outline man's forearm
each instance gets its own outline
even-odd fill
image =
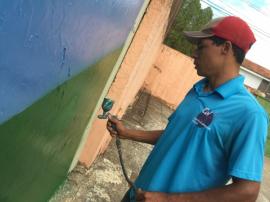
[[[154,145],[156,143],[160,136],[163,132],[163,130],[149,131],[136,130],[130,129],[126,132],[128,133],[127,135],[128,139],[130,139],[136,141],[150,144]]]
[[[259,183],[253,182],[250,183],[256,183],[251,186],[247,185],[239,184],[234,183],[220,188],[216,188],[207,190],[202,192],[187,193],[179,194],[175,194],[169,195],[169,201],[174,202],[255,202],[259,191]]]

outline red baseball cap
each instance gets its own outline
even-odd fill
[[[228,16],[224,17],[218,18],[212,20],[207,24],[203,27],[201,31],[184,31],[184,34],[188,40],[192,43],[197,43],[200,39],[204,38],[208,38],[214,36],[216,36],[232,42],[232,43],[240,48],[246,53],[256,41],[255,37],[252,31],[246,22],[240,18],[235,16]]]

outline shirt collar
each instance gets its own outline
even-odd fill
[[[201,80],[194,85],[194,88],[198,95],[204,95],[206,96],[213,93],[217,93],[224,99],[228,98],[229,97],[234,94],[238,93],[243,87],[244,81],[244,77],[240,75],[224,83],[218,87],[212,92],[204,92],[204,87],[208,80],[205,78]]]

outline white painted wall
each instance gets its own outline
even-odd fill
[[[260,76],[250,72],[250,71],[247,70],[243,68],[240,69],[240,74],[245,77],[245,79],[244,84],[255,89],[259,89],[258,88],[263,78]]]

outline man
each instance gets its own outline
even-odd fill
[[[243,84],[244,78],[239,75],[239,68],[247,52],[255,41],[255,37],[247,24],[242,19],[232,16],[214,19],[199,32],[183,32],[190,42],[196,44],[197,48],[193,56],[197,73],[205,78],[195,84],[175,111],[169,118],[169,123],[164,131],[142,131],[126,129],[120,121],[110,117],[107,127],[113,136],[116,132],[111,126],[115,123],[117,130],[117,134],[122,138],[148,143],[155,145],[143,167],[135,183],[140,190],[136,193],[137,201],[158,202],[169,201],[176,202],[228,202],[255,201],[259,192],[262,175],[264,155],[264,146],[266,141],[268,120],[267,115],[255,98],[247,91]],[[131,189],[122,201],[128,201],[136,194]],[[233,183],[227,184],[231,178]]]

